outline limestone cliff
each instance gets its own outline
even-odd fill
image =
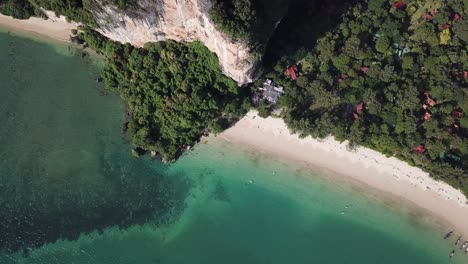
[[[163,41],[169,39],[188,42],[198,40],[204,43],[206,47],[218,56],[222,71],[241,85],[252,81],[252,75],[255,62],[249,59],[250,54],[248,46],[242,43],[232,42],[228,36],[216,29],[208,14],[211,4],[210,0],[138,0],[138,9],[123,11],[108,5],[101,6],[100,11],[95,13],[99,27],[97,31],[113,40],[138,46],[142,46],[148,42]]]

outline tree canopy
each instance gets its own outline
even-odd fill
[[[303,135],[318,137],[334,136],[339,140],[349,139],[351,146],[361,145],[375,149],[389,156],[395,156],[427,170],[437,179],[442,179],[468,194],[468,88],[467,9],[462,0],[448,0],[443,4],[438,1],[405,1],[403,6],[395,5],[389,1],[377,0],[366,0],[355,4],[344,14],[334,29],[323,33],[312,45],[297,49],[294,54],[282,57],[266,72],[265,76],[284,86],[286,93],[280,100],[280,106],[284,108],[283,117],[291,129]],[[287,66],[298,64],[299,78],[295,82],[284,73]],[[292,30],[290,37],[299,42],[310,34],[301,27],[297,31]],[[301,23],[307,24],[307,17]],[[357,109],[362,102],[362,110]]]
[[[236,40],[251,40],[254,30],[254,26],[257,12],[251,0],[213,0],[213,7],[210,11],[210,17],[222,30]]]
[[[0,2],[0,13],[5,14],[3,15],[11,16],[18,19],[26,19],[34,15],[34,9],[32,5],[26,0],[6,0]]]
[[[144,48],[134,48],[128,44],[124,45],[108,40],[92,30],[86,30],[82,35],[83,39],[94,49],[108,57],[109,62],[102,75],[109,88],[116,87],[127,104],[129,113],[129,120],[126,126],[127,133],[133,144],[143,150],[159,152],[166,160],[174,159],[184,147],[193,145],[207,129],[217,132],[221,131],[243,114],[250,108],[248,94],[242,94],[234,81],[220,73],[218,58],[199,42],[185,43],[179,43],[172,41],[147,44]]]
[[[0,2],[0,13],[20,19],[26,19],[32,16],[41,16],[39,8],[52,11],[59,15],[63,15],[69,20],[81,22],[89,26],[96,26],[96,22],[94,17],[93,10],[97,10],[98,4],[93,0],[5,0]],[[105,0],[100,1],[102,5],[111,4],[123,10],[135,6],[137,0]]]

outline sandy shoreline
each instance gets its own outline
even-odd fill
[[[79,25],[79,23],[73,22],[67,22],[64,16],[59,17],[55,16],[54,12],[44,11],[47,15],[50,18],[46,20],[41,18],[33,17],[26,20],[22,20],[14,19],[11,17],[0,14],[0,27],[5,29],[10,30],[21,32],[31,33],[55,40],[64,41],[68,41],[71,34],[71,29],[76,29]]]
[[[233,127],[222,133],[218,137],[229,142],[248,146],[260,151],[278,156],[283,159],[306,163],[317,168],[322,168],[354,181],[362,183],[376,190],[381,191],[397,198],[405,200],[429,212],[449,225],[458,233],[468,235],[468,207],[467,198],[459,191],[445,183],[435,181],[426,173],[421,170],[395,158],[388,158],[378,152],[365,148],[359,148],[354,151],[350,151],[346,148],[346,144],[341,144],[332,138],[319,141],[308,137],[302,140],[296,135],[291,135],[285,123],[280,119],[271,118],[264,119],[257,116],[255,111],[251,111]]]

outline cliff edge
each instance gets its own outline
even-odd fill
[[[110,39],[124,43],[129,43],[135,46],[140,47],[149,42],[165,41],[169,39],[189,42],[197,40],[202,41],[207,48],[218,56],[222,72],[234,80],[240,85],[245,84],[252,81],[256,61],[250,58],[250,50],[247,44],[239,42],[234,42],[224,33],[216,29],[208,14],[212,5],[209,0],[140,0],[134,8],[124,11],[110,5],[102,5],[95,14],[98,26],[97,31]]]

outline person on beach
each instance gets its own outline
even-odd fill
[[[445,235],[444,239],[447,239],[451,237],[454,231],[451,231]]]

